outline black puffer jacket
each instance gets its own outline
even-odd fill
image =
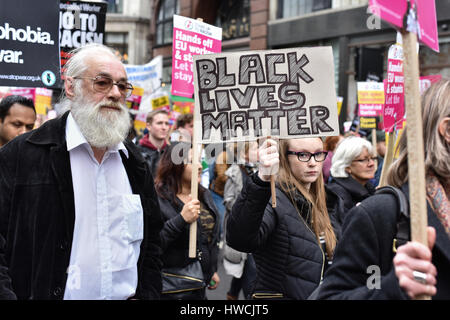
[[[162,215],[164,222],[164,226],[160,233],[161,237],[163,253],[162,257],[163,267],[184,267],[193,260],[188,257],[189,247],[189,224],[185,222],[180,213],[184,205],[180,200],[176,199],[176,204],[168,200],[158,197]],[[202,233],[202,226],[199,219],[197,222],[197,251],[199,256],[206,282],[208,284],[212,276],[217,271],[219,231],[219,216],[209,191],[201,187],[204,190],[198,195],[204,194],[201,200],[213,216],[216,221],[214,227],[212,241],[209,243]]]
[[[354,300],[367,299],[388,300],[409,298],[400,287],[393,265],[393,259],[395,255],[393,251],[393,240],[396,236],[398,216],[398,207],[396,198],[389,194],[377,194],[365,200],[351,211],[343,226],[342,238],[336,248],[332,266],[325,273],[324,280],[320,289],[319,299],[350,299]],[[432,251],[432,262],[437,268],[437,293],[432,299],[450,299],[450,275],[448,271],[450,267],[450,240],[443,226],[429,205],[427,204],[428,224],[436,229],[436,241]],[[405,195],[409,194],[407,185],[403,185],[402,189]],[[375,287],[377,279],[379,285]]]
[[[334,178],[327,184],[327,188],[336,194],[340,199],[335,199],[339,202],[332,204],[328,204],[328,207],[334,207],[337,209],[334,210],[335,218],[340,225],[342,225],[350,209],[354,207],[358,203],[362,201],[375,193],[375,187],[369,182],[364,186],[362,185],[350,176],[346,178]]]
[[[237,199],[227,223],[227,230],[226,239],[228,244],[236,250],[244,252],[253,252],[257,268],[257,277],[253,297],[258,298],[306,299],[319,284],[325,265],[325,258],[324,253],[314,234],[301,217],[289,199],[280,189],[276,189],[277,201],[276,209],[271,207],[271,199],[270,183],[262,181],[255,173],[245,183],[240,196]],[[309,207],[306,203],[304,208]]]

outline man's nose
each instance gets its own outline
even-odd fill
[[[27,132],[27,130],[26,126],[21,126],[18,131],[18,135],[21,135]]]
[[[116,101],[121,100],[119,99],[123,98],[123,97],[117,85],[113,84],[109,92],[108,93],[108,98],[112,98],[113,99]]]

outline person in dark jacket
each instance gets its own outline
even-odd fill
[[[333,255],[336,238],[326,207],[324,183],[322,176],[322,164],[327,154],[323,149],[323,141],[319,138],[281,140],[279,150],[275,141],[271,139],[266,140],[259,148],[259,171],[247,180],[233,208],[227,223],[226,239],[229,246],[240,251],[253,253],[257,269],[256,281],[252,296],[253,298],[306,299],[321,282],[324,271]],[[277,179],[276,190],[276,208],[271,207],[270,174],[276,174]]]
[[[336,216],[336,220],[341,226],[350,209],[363,200],[375,193],[375,187],[368,181],[373,178],[376,168],[376,161],[377,157],[374,154],[372,145],[366,140],[359,137],[352,136],[344,139],[338,146],[333,157],[332,165],[330,170],[332,178],[326,186],[338,196],[337,202],[330,206],[337,209],[333,211]]]
[[[168,268],[177,267],[183,267],[195,260],[189,257],[189,227],[192,222],[197,221],[197,258],[201,263],[205,281],[209,289],[216,289],[220,281],[217,271],[219,234],[218,213],[213,200],[208,190],[199,184],[198,200],[191,198],[191,182],[192,166],[187,160],[191,158],[191,144],[180,142],[171,145],[163,155],[160,160],[155,183],[164,222],[164,226],[161,232],[161,236],[163,252],[163,266]],[[193,292],[183,294],[183,298],[191,300],[205,299],[205,289],[191,291]],[[162,295],[162,299],[179,299],[180,295],[166,293]],[[201,166],[198,173],[201,174]],[[178,155],[182,158],[177,159]]]
[[[450,179],[450,113],[450,80],[444,80],[431,86],[425,93],[422,99],[423,134],[425,151],[426,188],[428,231],[428,246],[410,241],[397,247],[397,224],[400,220],[399,208],[396,197],[390,194],[377,194],[363,201],[349,213],[349,217],[344,223],[342,237],[336,249],[333,264],[327,272],[319,294],[319,299],[402,299],[415,298],[421,295],[428,295],[435,299],[450,299],[450,229],[450,205],[449,201]],[[392,165],[388,173],[388,184],[400,188],[407,198],[409,195],[406,132],[403,132],[399,145],[400,153],[398,160]]]
[[[31,131],[34,127],[36,119],[36,112],[33,100],[17,95],[9,95],[0,100],[0,148],[18,135]]]
[[[161,291],[161,244],[159,234],[162,227],[162,220],[150,170],[134,145],[126,140],[130,123],[125,100],[133,88],[127,81],[125,68],[109,48],[98,44],[91,44],[77,50],[66,65],[64,106],[70,109],[61,117],[46,122],[37,129],[21,135],[0,149],[0,299],[158,299]]]
[[[163,109],[152,110],[147,116],[146,125],[148,132],[139,142],[138,148],[151,169],[152,175],[155,176],[159,160],[162,154],[169,147],[167,142],[169,131],[169,115],[167,111]]]

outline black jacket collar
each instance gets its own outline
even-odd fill
[[[375,190],[373,186],[369,181],[365,186],[363,186],[358,182],[350,176],[346,178],[333,178],[334,181],[348,191],[352,196],[352,198],[357,199],[363,199],[372,194],[376,191]]]
[[[435,247],[440,250],[449,262],[450,260],[450,238],[446,232],[442,224],[436,214],[431,207],[427,200],[427,211],[428,225],[434,227],[436,231],[436,238]],[[409,200],[409,187],[408,182],[401,187],[403,192],[407,195]]]

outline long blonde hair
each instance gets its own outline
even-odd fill
[[[296,189],[300,192],[311,205],[312,223],[313,231],[320,245],[320,236],[324,235],[328,257],[332,258],[337,241],[328,213],[326,202],[326,196],[322,172],[316,181],[312,183],[309,190],[302,185],[294,176],[290,167],[287,156],[287,152],[289,147],[289,140],[280,140],[279,147],[280,162],[279,167],[279,174],[277,180],[279,186],[290,198],[295,207],[294,193]]]
[[[450,80],[446,79],[434,84],[423,94],[421,104],[422,111],[423,131],[425,158],[425,171],[433,170],[434,172],[441,181],[447,184],[450,178],[450,148],[444,137],[439,134],[438,127],[443,118],[450,116]],[[399,187],[408,180],[407,145],[406,132],[407,128],[405,128],[400,139],[398,146],[400,152],[399,157],[392,165],[389,170],[387,180],[388,184]]]

